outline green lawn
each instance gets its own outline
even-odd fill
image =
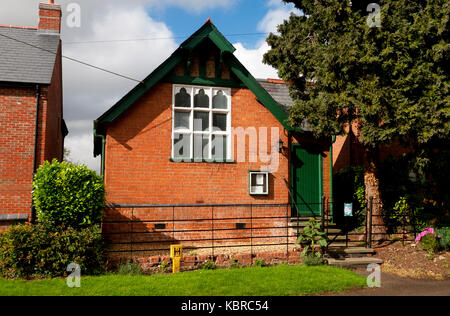
[[[68,288],[65,279],[39,280],[33,281],[17,281],[0,279],[0,296],[10,295],[31,296],[36,295],[59,296],[75,296],[79,295],[94,296],[240,296],[289,296],[317,294],[327,292],[338,292],[352,288],[365,286],[365,278],[347,270],[327,266],[313,267],[283,265],[269,268],[250,268],[223,270],[203,270],[172,275],[132,276],[120,275],[108,275],[96,277],[81,277],[81,288]]]

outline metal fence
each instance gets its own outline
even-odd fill
[[[145,204],[116,204],[108,206],[103,223],[103,234],[110,246],[107,251],[111,256],[132,258],[168,255],[171,244],[182,244],[187,252],[200,252],[213,256],[225,253],[241,252],[252,254],[268,251],[286,252],[287,258],[295,246],[297,237],[305,223],[311,217],[320,218],[323,229],[329,237],[329,246],[356,247],[372,247],[375,241],[381,238],[393,240],[413,241],[417,234],[413,218],[405,215],[399,218],[399,225],[389,234],[380,231],[379,217],[386,216],[382,214],[373,214],[373,198],[368,201],[366,211],[358,225],[347,225],[343,223],[337,226],[329,225],[332,221],[331,212],[334,203],[322,198],[320,205],[321,215],[294,216],[296,212],[305,205],[275,204],[197,204],[175,205]]]
[[[291,206],[287,204],[221,204],[207,205],[203,204],[171,205],[139,204],[141,205],[109,205],[103,224],[103,233],[110,246],[108,252],[113,255],[135,257],[158,255],[167,255],[171,244],[183,244],[185,251],[206,251],[213,256],[229,249],[246,247],[250,254],[257,252],[259,247],[274,247],[283,248],[288,255],[290,250],[295,244],[296,239],[291,230]]]
[[[364,214],[359,214],[359,219],[351,218],[349,226],[345,222],[338,226],[343,231],[338,235],[345,236],[344,240],[346,244],[345,247],[357,247],[364,246],[370,248],[374,247],[374,241],[392,241],[413,242],[417,236],[419,231],[416,223],[416,219],[414,215],[404,214],[397,214],[392,210],[386,210],[381,203],[377,203],[381,210],[380,214],[374,214],[373,208],[376,204],[373,198],[368,198],[370,199],[366,202],[367,206]],[[387,225],[389,226],[386,230],[386,222],[390,222],[391,216],[395,216],[396,220],[394,225]],[[355,226],[355,222],[360,224]]]

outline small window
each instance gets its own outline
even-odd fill
[[[249,174],[249,179],[250,195],[268,195],[269,193],[269,174],[268,172],[256,171],[250,171]]]

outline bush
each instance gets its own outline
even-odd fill
[[[132,275],[130,276],[142,275],[143,273],[143,271],[141,266],[138,262],[134,262],[130,261],[129,262],[120,264],[119,265],[117,270],[118,274],[123,275]]]
[[[302,261],[305,266],[317,266],[325,264],[324,260],[323,260],[322,256],[319,256],[310,254],[302,257]]]
[[[436,230],[436,234],[440,237],[439,240],[439,242],[441,249],[446,250],[450,249],[450,227],[444,227]]]
[[[54,159],[52,163],[46,162],[38,169],[33,181],[33,197],[34,205],[37,210],[37,217],[39,221],[47,226],[53,227],[57,226],[72,227],[76,229],[85,228],[95,224],[99,224],[102,218],[102,211],[105,205],[105,190],[102,177],[97,175],[94,171],[89,170],[86,166],[75,166],[69,163],[64,162],[60,163]]]
[[[208,261],[207,262],[206,261],[202,267],[203,270],[216,270],[217,268],[217,267],[214,262]]]
[[[12,278],[47,277],[56,277],[68,275],[66,270],[69,264],[76,263],[80,266],[82,275],[94,275],[104,272],[104,266],[103,254],[104,244],[102,240],[101,231],[98,227],[93,227],[80,230],[79,231],[72,228],[57,228],[49,229],[43,225],[27,225],[13,226],[12,228],[0,235],[0,273],[3,277]]]
[[[420,243],[421,247],[429,254],[434,254],[439,252],[440,248],[440,246],[438,238],[436,236],[429,234],[421,238]]]
[[[321,219],[310,218],[306,226],[302,231],[298,238],[296,243],[302,245],[303,247],[302,257],[313,256],[320,258],[322,257],[320,252],[316,251],[316,247],[319,246],[323,249],[327,246],[327,237],[325,232],[321,231]]]
[[[257,259],[256,261],[255,259],[254,266],[257,267],[266,267],[267,265],[265,261],[261,259]]]

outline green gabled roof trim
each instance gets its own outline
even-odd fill
[[[208,37],[221,51],[220,57],[230,66],[231,72],[248,88],[252,91],[257,98],[278,120],[288,131],[293,130],[287,123],[288,116],[278,104],[270,95],[256,80],[234,55],[235,49],[231,43],[222,35],[209,19],[202,27],[183,43],[180,46],[172,55],[139,84],[128,93],[111,108],[96,120],[94,122],[94,157],[102,154],[103,139],[100,137],[105,136],[105,125],[113,122],[141,98],[146,93],[159,82],[166,78],[170,73],[178,64],[186,59],[193,50]],[[227,81],[220,79],[212,79],[209,81],[204,78],[197,79],[193,78],[192,83],[197,83],[205,85],[211,83],[222,83],[227,87]]]
[[[250,89],[257,98],[259,102],[263,104],[277,119],[283,126],[286,130],[290,131],[292,128],[287,124],[288,116],[280,106],[273,98],[257,81],[250,73],[240,62],[235,56],[231,54],[227,54],[225,57],[225,61],[229,64],[231,71]]]
[[[236,49],[234,47],[220,32],[209,19],[201,28],[180,45],[180,49],[185,49],[191,51],[195,49],[199,44],[205,40],[205,38],[209,38],[221,51],[223,53],[225,52],[234,53]]]

